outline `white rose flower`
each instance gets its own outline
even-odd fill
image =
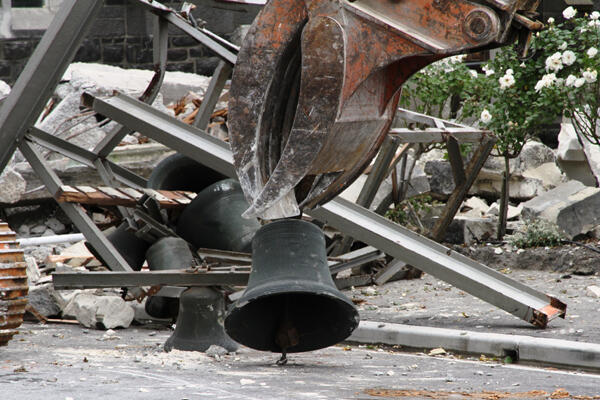
[[[548,18],[547,22],[549,23],[547,24],[552,24],[556,21],[555,20],[553,17],[549,17],[551,18]]]
[[[590,19],[595,20],[599,20],[600,18],[600,12],[598,11],[593,11],[590,15]]]
[[[565,85],[566,86],[568,87],[573,86],[577,78],[573,75],[571,74],[566,78]]]
[[[555,74],[554,73],[550,73],[545,75],[536,83],[535,88],[536,91],[539,91],[544,88],[552,86],[557,80],[557,78]]]
[[[591,58],[595,57],[598,53],[598,49],[594,47],[590,47],[587,51],[586,54],[587,54],[589,58]]]
[[[526,68],[526,65],[523,61],[519,66],[519,67],[524,68]]]
[[[578,78],[574,83],[574,87],[579,88],[585,84],[585,79],[583,78]]]
[[[586,69],[588,70],[584,71],[582,75],[586,82],[591,83],[592,83],[596,82],[597,78],[597,71],[595,70]]]
[[[511,70],[510,68],[506,70],[505,74],[508,75],[513,75],[514,72],[512,68]]]
[[[535,87],[535,91],[538,92],[545,87],[544,81],[543,80],[539,80],[536,84]]]
[[[574,52],[569,50],[566,50],[562,55],[562,63],[565,65],[569,66],[573,64],[576,60],[576,56]]]
[[[571,6],[570,6],[565,9],[564,9],[562,14],[564,18],[568,20],[569,19],[573,18],[576,15],[577,11],[576,9]]]
[[[478,74],[477,71],[473,70],[469,70],[470,75],[474,78],[477,78]]]
[[[503,90],[510,87],[514,85],[515,81],[515,79],[513,75],[507,74],[499,78],[499,84],[501,89]]]
[[[486,109],[484,109],[481,113],[480,118],[481,122],[485,124],[487,124],[492,120],[492,116],[490,112]]]
[[[490,76],[494,74],[496,72],[492,69],[486,69],[485,72],[486,76]]]
[[[559,50],[563,51],[567,49],[568,45],[567,42],[563,42],[558,48],[559,48]]]
[[[558,71],[563,68],[562,60],[562,56],[560,52],[557,52],[547,58],[545,62],[546,68],[547,71],[551,70],[556,71]]]

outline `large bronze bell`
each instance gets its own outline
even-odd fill
[[[164,237],[159,240],[150,247],[146,253],[146,257],[148,264],[148,268],[152,271],[158,271],[174,269],[186,269],[191,268],[194,264],[193,256],[186,241],[180,238],[172,237]],[[160,296],[151,296],[146,300],[145,309],[146,313],[155,318],[177,318],[179,307],[179,299],[175,298]]]
[[[323,232],[315,224],[295,219],[275,221],[264,226],[256,233],[252,245],[253,265],[247,288],[242,296],[228,313],[224,323],[226,331],[232,339],[253,349],[286,353],[308,351],[326,347],[346,339],[358,325],[359,319],[358,313],[352,302],[335,287],[328,266]]]
[[[239,183],[232,179],[227,179],[215,183],[200,191],[194,199],[184,210],[179,218],[176,233],[197,248],[206,248],[242,252],[250,252],[252,239],[256,231],[261,227],[256,218],[246,219],[241,217],[242,212],[247,209],[248,205]]]
[[[223,318],[225,314],[225,303],[223,294],[210,287],[192,287],[183,292],[180,297],[180,308],[175,331],[167,340],[164,347],[167,352],[173,349],[188,351],[205,351],[212,345],[218,345],[231,352],[237,350],[238,346],[232,339],[227,336],[223,328]]]

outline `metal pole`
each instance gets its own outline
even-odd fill
[[[3,171],[26,132],[35,122],[40,114],[79,47],[87,31],[102,5],[103,0],[65,0],[61,9],[57,14],[30,58],[24,70],[20,75],[9,96],[3,104],[0,110],[0,172]]]

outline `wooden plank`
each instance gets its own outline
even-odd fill
[[[144,192],[148,195],[157,200],[161,204],[166,202],[167,204],[170,200],[169,199],[161,194],[157,191],[152,189],[143,189]]]
[[[86,195],[90,199],[85,202],[81,200],[81,203],[87,204],[108,205],[116,205],[112,198],[98,191],[96,188],[88,186],[76,186],[75,188]]]
[[[111,206],[118,206],[135,207],[145,194],[132,188],[122,188],[102,187],[96,188],[89,186],[61,186],[56,199],[60,202],[88,204]],[[158,191],[150,189],[143,189],[144,192],[158,201],[161,206],[165,208],[181,208],[189,204],[195,193],[179,191]]]
[[[123,200],[130,201],[128,202],[134,201],[135,203],[135,199],[122,193],[114,188],[103,186],[102,187],[98,187],[98,190],[107,195],[111,197]]]
[[[190,203],[190,201],[187,197],[183,197],[179,195],[175,192],[174,191],[162,190],[158,190],[159,193],[178,205],[180,205],[184,206]]]
[[[136,202],[140,200],[143,196],[144,194],[134,189],[130,188],[118,188],[119,191],[134,199]]]

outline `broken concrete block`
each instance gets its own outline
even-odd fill
[[[517,219],[521,215],[523,207],[521,203],[517,206],[512,206],[509,204],[507,212],[507,220],[512,220]],[[499,216],[499,202],[495,202],[487,208],[489,209],[484,213],[488,216]]]
[[[595,285],[591,285],[593,286],[589,286],[586,288],[586,292],[588,296],[596,298],[600,298],[600,287]]]
[[[447,196],[451,194],[455,187],[451,167],[448,161],[435,160],[425,162],[424,172],[429,176],[429,183],[432,193],[440,194]]]
[[[63,234],[68,232],[68,230],[66,226],[56,218],[53,217],[46,220],[45,224],[50,230],[56,234]]]
[[[0,192],[0,203],[15,203],[21,199],[21,197],[25,192],[27,183],[20,173],[18,173],[13,167],[7,167],[0,176],[0,186],[2,189]]]
[[[52,283],[46,283],[44,284],[30,287],[28,297],[29,304],[42,315],[46,317],[57,316],[61,314],[61,309],[56,300]]]
[[[518,157],[510,160],[510,166],[511,174],[523,175],[523,172],[537,168],[542,165],[548,163],[555,163],[556,157],[552,149],[542,143],[535,141],[529,141],[524,146]]]
[[[586,233],[594,229],[600,222],[600,189],[586,186],[578,181],[569,181],[533,199],[523,203],[523,218],[530,219],[541,218],[554,223],[571,239],[577,235]]]
[[[464,243],[468,245],[477,242],[483,242],[488,240],[495,235],[497,227],[496,221],[490,218],[478,218],[459,215],[455,217],[449,227],[447,228],[445,238],[442,240],[447,243],[460,244]],[[432,227],[435,222],[435,219],[428,221],[427,226]]]
[[[1,80],[0,81],[0,100],[2,100],[7,97],[10,93],[11,92],[11,88],[5,81]]]
[[[33,285],[40,279],[41,275],[38,265],[34,257],[30,256],[25,256],[24,258],[27,265],[27,269],[26,271],[28,279],[29,285],[31,286]]]
[[[130,69],[126,70],[118,67],[100,64],[86,63],[72,63],[63,76],[63,81],[68,81],[68,85],[79,90],[84,89],[101,89],[105,95],[110,95],[114,89],[137,97],[143,93],[155,73],[150,70]],[[210,81],[210,77],[176,71],[170,71],[165,74],[163,83],[160,89],[161,100],[166,104],[179,100],[182,94],[192,91],[200,94],[204,93]],[[157,105],[156,100],[153,106]]]
[[[484,216],[489,207],[486,201],[478,197],[474,196],[469,198],[464,201],[460,208],[460,215],[470,217],[480,218]]]
[[[534,179],[539,180],[542,182],[544,189],[549,190],[557,186],[562,183],[567,181],[567,177],[563,175],[561,171],[558,167],[555,162],[549,162],[540,165],[534,168],[523,171],[522,176],[526,178]]]
[[[557,158],[557,163],[569,179],[577,180],[583,183],[587,186],[596,186],[596,178],[589,163],[584,149],[572,124],[567,121],[563,121],[560,132],[558,137],[559,145],[556,152]]]
[[[71,314],[85,327],[92,327],[102,329],[110,329],[119,327],[126,328],[130,325],[134,317],[134,310],[130,305],[118,296],[101,296],[88,293],[80,293],[75,295],[65,310],[66,313]]]

